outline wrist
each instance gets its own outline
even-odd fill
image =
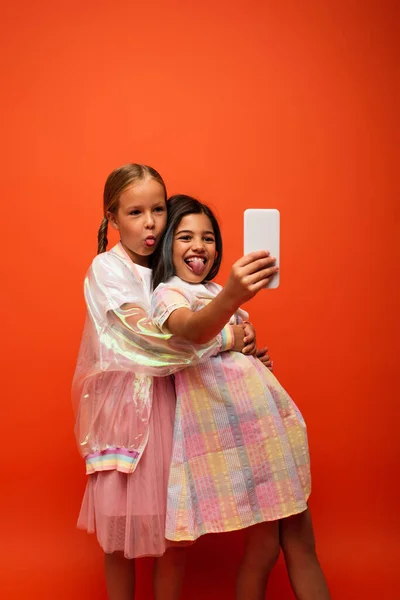
[[[219,297],[225,309],[231,314],[235,313],[239,306],[241,302],[237,295],[232,292],[230,292],[228,287],[224,287],[219,296]]]
[[[233,349],[235,344],[235,337],[233,327],[229,324],[227,324],[220,333],[221,338],[220,351],[221,352],[229,351]]]

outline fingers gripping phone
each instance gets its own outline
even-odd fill
[[[276,266],[280,266],[280,212],[276,209],[247,209],[244,213],[244,254],[259,250],[268,250],[271,256],[276,258]],[[273,289],[277,288],[280,283],[280,271],[274,275],[265,288]]]

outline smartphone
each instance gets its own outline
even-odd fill
[[[244,213],[244,254],[259,250],[268,250],[271,256],[276,257],[276,266],[280,266],[280,212],[276,209],[247,209]],[[277,288],[280,283],[280,271],[274,275],[265,288],[273,289]]]

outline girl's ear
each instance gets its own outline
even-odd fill
[[[107,219],[110,224],[114,229],[119,230],[119,226],[115,213],[113,213],[109,211],[107,211],[106,214]]]

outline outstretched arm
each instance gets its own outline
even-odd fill
[[[277,269],[274,265],[275,259],[271,258],[268,253],[261,251],[244,256],[233,265],[227,284],[217,296],[206,306],[198,311],[194,312],[185,307],[179,307],[171,313],[168,319],[167,327],[174,335],[197,344],[204,344],[217,335],[241,305],[252,297],[265,286],[269,279],[276,273]]]

